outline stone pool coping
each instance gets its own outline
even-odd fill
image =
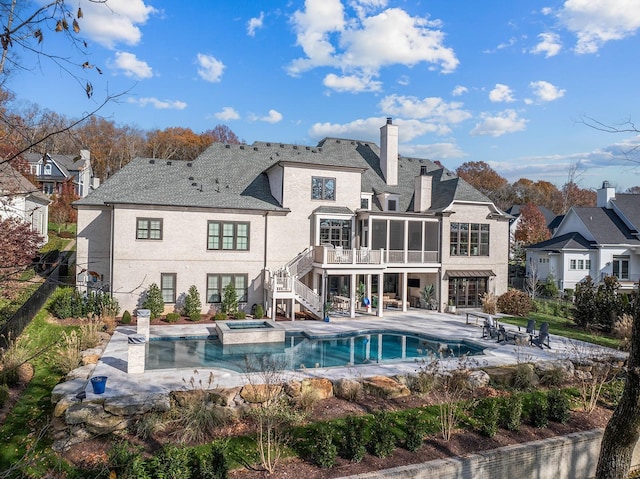
[[[482,329],[474,324],[465,324],[464,316],[421,310],[411,310],[407,312],[388,313],[383,319],[372,316],[361,316],[355,319],[332,318],[330,322],[304,320],[280,322],[276,323],[287,331],[304,331],[311,335],[332,335],[356,331],[379,330],[401,330],[406,332],[438,336],[444,339],[468,340],[481,344],[486,348],[484,355],[474,357],[479,366],[496,366],[526,362],[564,359],[587,352],[613,354],[618,353],[610,349],[551,335],[551,350],[542,350],[536,347],[499,344],[492,340],[481,339]],[[153,396],[189,388],[191,380],[208,384],[211,373],[213,378],[210,388],[226,388],[242,386],[248,382],[246,374],[217,368],[153,370],[137,374],[128,374],[128,336],[137,334],[136,326],[119,326],[113,335],[91,375],[108,377],[105,394],[95,395],[88,380],[76,379],[58,386],[68,394],[84,390],[88,400],[138,396]],[[417,367],[415,362],[399,362],[327,368],[312,368],[282,372],[283,381],[298,380],[308,377],[319,377],[331,379],[349,378],[353,379],[378,375],[391,376],[414,373]],[[192,336],[208,336],[217,334],[215,322],[189,325],[172,325],[150,326],[151,337]],[[455,368],[457,359],[445,360]]]

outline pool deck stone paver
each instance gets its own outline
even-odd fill
[[[464,315],[455,315],[411,308],[408,312],[385,312],[385,318],[360,314],[356,319],[333,317],[329,322],[304,320],[277,322],[288,331],[304,331],[312,335],[332,335],[355,331],[378,330],[399,330],[436,336],[446,339],[468,339],[486,347],[485,354],[473,358],[478,360],[480,366],[495,366],[516,363],[520,361],[532,362],[565,359],[575,354],[578,349],[582,355],[587,349],[611,354],[615,351],[581,342],[551,335],[551,350],[511,344],[499,344],[494,340],[481,339],[482,328],[474,324],[466,324]],[[152,370],[137,374],[128,374],[128,336],[137,334],[136,326],[120,326],[116,330],[91,376],[107,376],[106,391],[98,396],[92,392],[91,384],[87,381],[84,386],[87,400],[109,400],[113,398],[138,397],[151,397],[177,390],[190,389],[191,379],[207,388],[209,377],[213,372],[213,382],[211,388],[230,388],[247,384],[247,374],[217,368]],[[414,373],[417,368],[416,362],[390,362],[332,368],[307,368],[300,370],[283,372],[283,379],[291,380],[309,377],[321,377],[333,380],[341,378],[357,378],[378,375],[390,376]],[[150,326],[150,336],[208,336],[216,333],[215,324],[210,322],[198,324]],[[443,360],[454,368],[457,364],[457,359]],[[516,327],[505,325],[507,329]]]

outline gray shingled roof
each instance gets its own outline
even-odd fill
[[[271,210],[284,210],[270,193],[266,170],[279,163],[295,163],[341,167],[362,168],[362,191],[376,194],[383,192],[400,194],[399,211],[412,211],[415,180],[424,165],[427,174],[433,176],[431,212],[441,211],[454,201],[491,202],[488,198],[453,173],[438,166],[429,160],[403,157],[399,158],[397,186],[387,186],[381,171],[378,146],[372,143],[346,139],[326,138],[315,147],[276,143],[258,142],[251,145],[227,145],[215,143],[193,161],[172,161],[143,158],[136,158],[110,178],[96,190],[74,204],[81,205],[102,205],[106,203],[115,203]],[[373,209],[379,209],[379,204],[374,200]]]
[[[605,208],[593,207],[577,207],[573,209],[594,237],[597,243],[602,245],[607,244],[640,244],[640,242],[613,210]]]
[[[633,225],[633,231],[636,232],[640,231],[640,194],[616,194],[616,197],[612,201],[620,211]]]
[[[52,201],[44,194],[24,176],[11,166],[9,162],[0,163],[0,194],[5,195],[15,195],[32,197],[38,200],[39,202],[48,204]]]
[[[537,249],[547,251],[575,250],[594,249],[596,248],[596,244],[588,241],[579,233],[572,232],[556,237],[528,246],[527,249]]]

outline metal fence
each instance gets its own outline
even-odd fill
[[[18,337],[35,316],[42,308],[50,296],[61,283],[60,269],[65,273],[68,269],[68,254],[63,254],[59,262],[51,271],[46,280],[16,312],[9,318],[7,322],[0,327],[0,348],[7,348],[10,339]]]

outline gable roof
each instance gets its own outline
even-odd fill
[[[39,202],[46,204],[52,203],[50,199],[44,194],[23,175],[10,165],[10,162],[6,162],[0,163],[0,195],[7,196],[11,195],[29,197]]]
[[[599,207],[575,207],[571,209],[580,219],[592,235],[596,242],[601,245],[624,244],[640,244],[640,241],[614,211],[610,209]]]
[[[552,228],[552,224],[556,222],[558,217],[553,211],[544,206],[535,205],[542,214],[544,216],[546,225],[550,229]],[[506,213],[511,215],[517,218],[521,215],[521,210],[524,205],[514,204],[510,208],[506,210]]]
[[[611,200],[614,205],[632,225],[632,230],[635,232],[640,232],[640,194],[616,194],[616,197]]]
[[[36,164],[45,158],[54,162],[66,177],[72,176],[72,173],[81,171],[90,165],[86,158],[81,154],[77,155],[48,154],[43,155],[39,153],[26,153],[22,155],[29,164]]]
[[[527,249],[534,249],[554,252],[558,252],[562,250],[579,250],[594,249],[596,248],[596,244],[585,239],[580,233],[572,232],[556,237],[528,246]]]
[[[431,212],[442,211],[456,201],[492,203],[488,198],[453,173],[426,159],[398,157],[398,186],[387,186],[380,167],[380,150],[376,144],[356,140],[325,138],[315,147],[257,141],[251,145],[227,145],[216,142],[193,161],[172,161],[137,157],[85,198],[75,201],[75,205],[100,205],[121,203],[147,205],[184,206],[288,211],[272,196],[266,171],[279,164],[317,165],[332,168],[356,168],[362,171],[361,191],[375,194],[390,193],[399,195],[398,211],[413,211],[413,197],[416,177],[422,173],[433,176]],[[374,195],[373,210],[381,210]]]

